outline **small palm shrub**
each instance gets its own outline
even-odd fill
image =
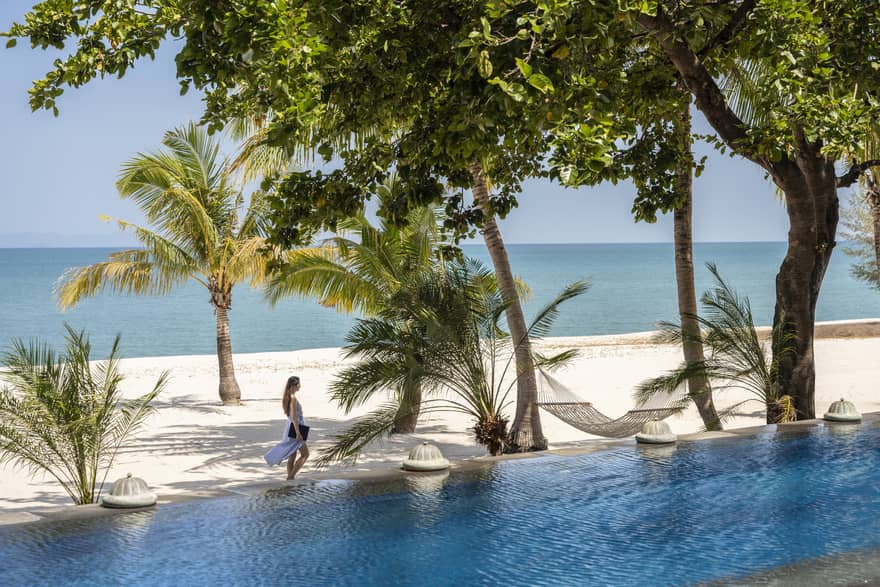
[[[44,343],[15,341],[2,358],[5,367],[0,372],[0,378],[5,384],[0,391],[0,462],[9,462],[28,468],[33,472],[44,471],[57,480],[76,505],[95,503],[100,496],[104,483],[122,444],[138,429],[153,410],[150,404],[166,385],[167,373],[162,373],[150,393],[131,400],[122,400],[120,388],[123,377],[118,371],[119,353],[119,336],[115,339],[108,359],[90,364],[91,345],[85,334],[67,326],[65,351],[59,355]]]
[[[367,443],[391,433],[396,415],[409,409],[425,415],[440,411],[457,411],[467,415],[475,421],[472,429],[475,439],[494,455],[502,453],[506,442],[508,418],[503,414],[516,379],[508,374],[513,365],[513,342],[500,325],[506,308],[494,284],[494,276],[473,259],[449,264],[430,273],[422,273],[396,293],[390,305],[395,311],[372,318],[359,320],[348,335],[347,356],[358,358],[358,362],[340,372],[331,387],[332,398],[347,412],[364,403],[377,392],[390,389],[393,393],[389,402],[361,418],[348,430],[337,436],[334,444],[322,453],[317,465],[324,466],[336,461],[355,460]],[[530,327],[530,337],[545,334],[557,314],[559,304],[585,291],[586,285],[579,282],[567,288],[539,314]],[[551,357],[536,356],[536,365],[547,367],[562,364],[575,356],[568,351]],[[404,391],[412,387],[421,388],[424,397],[418,406],[408,406],[411,395]]]
[[[719,419],[723,421],[737,414],[744,404],[757,401],[766,409],[766,423],[779,423],[793,421],[797,418],[793,402],[789,395],[781,393],[776,382],[777,360],[785,355],[786,350],[774,361],[767,345],[761,342],[755,326],[748,297],[741,297],[723,280],[714,264],[707,265],[717,285],[702,295],[703,315],[696,317],[701,329],[699,339],[710,354],[704,362],[690,364],[683,363],[677,368],[663,375],[645,381],[638,386],[635,393],[636,400],[641,406],[657,396],[670,395],[674,405],[684,410],[693,399],[687,391],[687,381],[693,376],[704,376],[712,379],[714,389],[738,388],[746,390],[752,397],[719,412]],[[680,324],[661,322],[657,342],[680,344],[684,341]],[[792,348],[792,338],[777,327],[770,334],[781,349]]]
[[[396,321],[413,323],[406,314],[408,307],[394,301],[404,294],[401,290],[417,279],[419,273],[436,271],[442,266],[446,257],[442,226],[444,217],[441,211],[429,206],[417,206],[396,224],[383,218],[377,227],[364,212],[339,222],[337,235],[324,241],[322,246],[289,251],[267,284],[267,297],[274,304],[283,298],[295,295],[316,297],[322,305],[346,312],[357,311],[370,318],[379,317]],[[422,392],[415,379],[409,377],[408,384],[398,389],[397,394],[406,399],[394,423],[393,432],[414,433]],[[393,202],[401,198],[405,185],[393,174],[375,192],[382,207],[393,207]],[[363,336],[354,335],[353,340],[372,336],[366,331]]]

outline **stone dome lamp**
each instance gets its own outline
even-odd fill
[[[668,444],[676,442],[676,437],[672,432],[670,427],[666,422],[657,420],[649,420],[643,426],[641,432],[635,435],[637,443],[654,444]]]
[[[410,471],[435,471],[448,469],[450,465],[448,460],[444,458],[439,448],[435,445],[425,442],[411,449],[408,459],[404,460],[402,464],[403,469]]]
[[[862,417],[853,403],[842,398],[839,400],[831,403],[827,412],[824,414],[823,419],[827,421],[848,422],[856,422],[861,421]]]
[[[149,489],[145,481],[138,477],[133,477],[130,472],[126,477],[116,480],[113,484],[110,493],[101,498],[101,505],[110,508],[134,508],[152,506],[157,502],[157,495],[149,491]]]

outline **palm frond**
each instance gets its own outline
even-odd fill
[[[553,355],[547,356],[537,352],[534,353],[534,364],[535,368],[550,372],[559,369],[568,365],[581,354],[577,349],[569,349]]]
[[[776,325],[772,334],[775,346],[781,350],[777,357],[771,358],[767,349],[758,336],[748,298],[742,297],[722,278],[716,266],[710,262],[707,266],[715,281],[715,286],[703,294],[701,299],[704,310],[703,315],[695,317],[700,325],[700,339],[710,352],[710,357],[701,362],[683,363],[676,369],[660,376],[642,382],[635,391],[635,398],[641,405],[662,394],[674,394],[684,403],[691,400],[685,386],[692,377],[711,379],[716,390],[734,387],[744,390],[766,407],[776,404],[775,378],[776,361],[793,348],[793,338],[783,328],[783,321]],[[679,324],[663,323],[660,338],[665,341],[680,342],[684,339]]]
[[[345,263],[338,248],[325,246],[291,251],[286,257],[285,262],[277,272],[271,276],[266,285],[266,297],[273,304],[277,304],[281,299],[295,295],[319,298],[322,304],[346,312],[359,311],[373,314],[382,308],[381,302],[385,297],[376,282]]]
[[[384,404],[379,408],[357,419],[354,425],[340,434],[334,436],[333,445],[321,451],[316,462],[316,467],[320,469],[336,462],[355,462],[362,449],[370,443],[391,433],[399,407],[398,402]]]

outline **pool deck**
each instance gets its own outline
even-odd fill
[[[258,495],[270,490],[284,489],[324,481],[336,480],[379,484],[390,482],[401,482],[407,479],[433,475],[438,473],[416,473],[397,468],[388,467],[381,469],[343,473],[314,473],[291,482],[276,481],[245,484],[229,488],[196,490],[184,495],[160,495],[157,506],[197,500],[242,495]],[[487,456],[451,462],[450,472],[467,473],[485,469],[500,461],[553,457],[566,457],[579,456],[627,446],[642,450],[668,449],[672,445],[648,445],[635,443],[633,437],[619,440],[589,440],[577,445],[537,452],[513,454],[495,457]],[[830,429],[851,430],[857,426],[880,426],[880,412],[863,413],[861,423],[832,422],[816,419],[784,424],[747,427],[718,432],[702,432],[678,436],[678,443],[737,440],[773,433],[782,435],[796,434],[802,429],[822,426]],[[54,522],[117,515],[149,508],[117,509],[105,508],[95,504],[80,506],[57,506],[5,513],[0,511],[0,527],[6,527],[41,522]]]

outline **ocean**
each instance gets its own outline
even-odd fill
[[[115,334],[121,334],[121,352],[126,357],[210,354],[215,352],[215,321],[206,291],[194,281],[164,297],[134,297],[105,294],[84,301],[72,310],[60,313],[53,292],[54,283],[67,268],[86,265],[105,259],[112,248],[0,249],[0,348],[5,349],[13,339],[38,337],[58,347],[63,343],[63,323],[88,331],[93,345],[93,358],[106,357]],[[534,296],[523,305],[527,320],[571,281],[587,278],[592,284],[588,293],[563,305],[552,336],[601,335],[653,330],[658,320],[678,320],[672,244],[508,244],[511,267],[531,288]],[[341,346],[355,318],[321,306],[313,299],[289,299],[271,308],[260,292],[242,284],[235,288],[230,316],[233,350],[237,353],[292,350]],[[750,299],[757,324],[769,324],[772,320],[775,275],[785,252],[785,243],[698,243],[694,249],[698,295],[713,284],[705,263],[714,262],[727,282]],[[817,310],[818,321],[880,317],[880,294],[849,276],[849,258],[838,249],[827,272]],[[492,266],[483,245],[463,245],[466,254]]]

